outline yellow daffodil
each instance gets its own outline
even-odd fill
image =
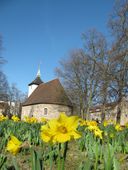
[[[95,130],[94,133],[95,136],[100,138],[101,139],[102,139],[102,135],[103,131],[102,132],[99,128],[98,130]]]
[[[19,151],[21,147],[22,142],[18,140],[15,136],[11,136],[11,138],[8,142],[7,145],[7,149],[6,147],[7,151],[8,151],[14,155],[16,155]]]
[[[97,126],[98,125],[96,121],[86,121],[87,126]]]
[[[89,129],[91,131],[99,130],[99,127],[97,126],[88,126],[87,129]]]
[[[79,125],[81,126],[85,126],[87,124],[85,120],[80,118],[79,121]]]
[[[47,121],[47,119],[43,117],[42,116],[41,121],[42,123],[46,123]]]
[[[109,120],[110,124],[115,125],[116,123],[116,121],[114,120],[110,120],[112,119]]]
[[[115,127],[116,130],[119,131],[123,130],[123,128],[119,125],[121,124],[116,124]]]
[[[51,130],[48,124],[41,126],[41,138],[44,142],[48,143],[46,142],[52,142],[52,134],[53,136],[52,132],[52,128]]]
[[[30,123],[37,123],[38,121],[38,119],[34,117],[29,117],[25,116],[25,122]]]
[[[11,119],[15,122],[16,122],[20,121],[19,117],[18,117],[15,115],[13,115]]]
[[[81,136],[77,130],[76,130],[78,126],[78,120],[79,120],[77,116],[73,116],[67,117],[65,113],[61,113],[58,119],[53,119],[49,121],[48,122],[47,124],[41,127],[41,137],[44,142],[50,142],[54,143],[58,142],[59,143],[63,143],[67,141],[70,141],[72,139],[77,139],[81,137]]]
[[[33,117],[30,118],[30,123],[37,123],[38,122],[37,118]]]
[[[3,115],[0,115],[0,121],[3,121],[8,119],[8,117]]]
[[[104,121],[103,124],[104,128],[105,127],[109,125],[109,122],[108,121]]]
[[[115,124],[114,120],[108,119],[110,120],[105,120],[103,123],[104,127],[108,126],[109,125]]]
[[[102,135],[103,131],[100,130],[98,126],[93,126],[91,125],[86,128],[87,129],[93,132],[95,136],[100,138],[101,139],[102,139]]]

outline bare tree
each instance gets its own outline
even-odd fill
[[[65,60],[62,60],[60,63],[60,68],[56,68],[56,73],[57,73],[59,77],[61,77],[68,94],[74,104],[77,105],[77,110],[79,115],[80,114],[83,118],[84,116],[85,104],[87,100],[87,86],[86,88],[87,80],[86,76],[87,68],[88,67],[84,67],[87,63],[88,62],[86,57],[83,52],[83,50],[73,50],[69,55],[69,59]]]
[[[109,19],[109,27],[111,31],[114,38],[111,50],[109,52],[111,64],[111,68],[110,73],[112,81],[111,84],[110,89],[111,87],[110,93],[114,99],[118,104],[117,122],[120,122],[121,110],[121,103],[122,99],[128,95],[128,0],[121,0],[123,1],[118,1],[115,5],[113,12]]]
[[[112,47],[112,52],[114,52],[114,56],[118,55],[121,52],[125,52],[127,50],[128,46],[128,0],[117,0],[115,4],[109,19],[108,21],[108,25],[114,39]]]
[[[79,110],[80,115],[84,118],[88,118],[89,117],[89,113],[90,107],[95,104],[99,101],[98,93],[101,85],[100,74],[102,74],[102,72],[98,72],[102,66],[106,61],[105,56],[106,58],[106,41],[103,35],[95,30],[93,29],[82,35],[84,42],[84,50],[76,50],[69,54],[69,59],[60,61],[60,68],[57,68],[56,72],[57,72],[59,76],[63,79],[65,85],[72,100],[75,104]],[[106,95],[103,96],[106,97]]]
[[[102,104],[104,106],[108,100],[108,94],[107,96],[108,91],[109,79],[107,73],[107,72],[109,68],[109,60],[107,52],[108,50],[107,43],[106,39],[103,34],[99,32],[94,29],[91,30],[85,34],[84,33],[84,37],[85,43],[84,42],[85,48],[85,52],[89,57],[90,62],[91,66],[90,73],[91,76],[90,77],[91,82],[96,81],[99,83],[96,83],[97,89],[97,95],[95,96],[96,100],[95,104],[98,103]],[[102,110],[103,114],[104,114],[104,109]]]
[[[6,78],[6,76],[1,70],[0,72],[0,101],[7,101],[8,99],[8,82]]]
[[[2,52],[3,48],[2,43],[2,36],[0,34],[0,70],[3,64],[5,64],[6,60],[2,57]]]
[[[7,101],[8,95],[8,82],[6,76],[2,70],[2,66],[5,64],[5,60],[4,59],[1,55],[2,49],[3,49],[2,44],[2,38],[0,35],[0,100],[3,101]]]
[[[20,118],[20,116],[21,112],[20,114],[21,108],[21,104],[25,99],[26,98],[25,94],[22,93],[16,86],[16,84],[13,84],[9,87],[8,98],[10,108],[9,109],[9,113],[16,115],[18,115]]]
[[[89,111],[91,106],[100,103],[102,106],[102,121],[104,120],[106,111],[105,107],[107,103],[113,102],[117,102],[119,107],[118,108],[117,119],[120,119],[121,112],[120,103],[123,97],[128,95],[128,90],[128,0],[123,0],[116,3],[115,7],[109,19],[109,27],[112,33],[113,41],[109,48],[105,38],[102,34],[95,30],[94,29],[82,34],[83,39],[84,43],[84,49],[76,50],[69,54],[69,58],[66,60],[61,60],[60,67],[56,69],[57,74],[61,77],[67,90],[69,95],[77,107],[78,105],[80,115],[84,118],[85,116],[89,115]]]

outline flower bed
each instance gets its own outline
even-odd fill
[[[128,126],[122,127],[118,124],[114,124],[111,122],[105,122],[102,124],[98,124],[94,121],[86,121],[76,116],[72,116],[68,117],[63,112],[58,119],[53,119],[48,121],[43,119],[38,122],[38,120],[34,118],[26,118],[25,121],[21,121],[14,115],[10,121],[7,117],[1,116],[0,117],[0,169],[7,169],[11,168],[16,169],[26,170],[33,169],[31,170],[51,169],[49,170],[56,169],[61,170],[65,169],[92,170],[90,169],[98,170],[102,169],[109,170],[123,170],[128,169],[128,165],[127,161],[128,157]]]

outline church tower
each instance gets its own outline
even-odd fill
[[[32,94],[35,89],[42,83],[44,82],[41,80],[40,68],[38,68],[38,71],[36,77],[32,82],[28,84],[28,97]]]

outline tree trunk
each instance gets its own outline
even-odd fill
[[[85,110],[81,109],[81,115],[82,119],[85,119],[84,111]]]
[[[117,111],[116,119],[116,123],[120,124],[121,118],[121,110],[120,106],[118,106]]]
[[[121,104],[122,100],[121,91],[119,94],[118,104],[117,111],[116,119],[116,123],[119,123],[120,125],[121,117]]]
[[[103,105],[101,111],[101,124],[105,119],[105,105]]]

